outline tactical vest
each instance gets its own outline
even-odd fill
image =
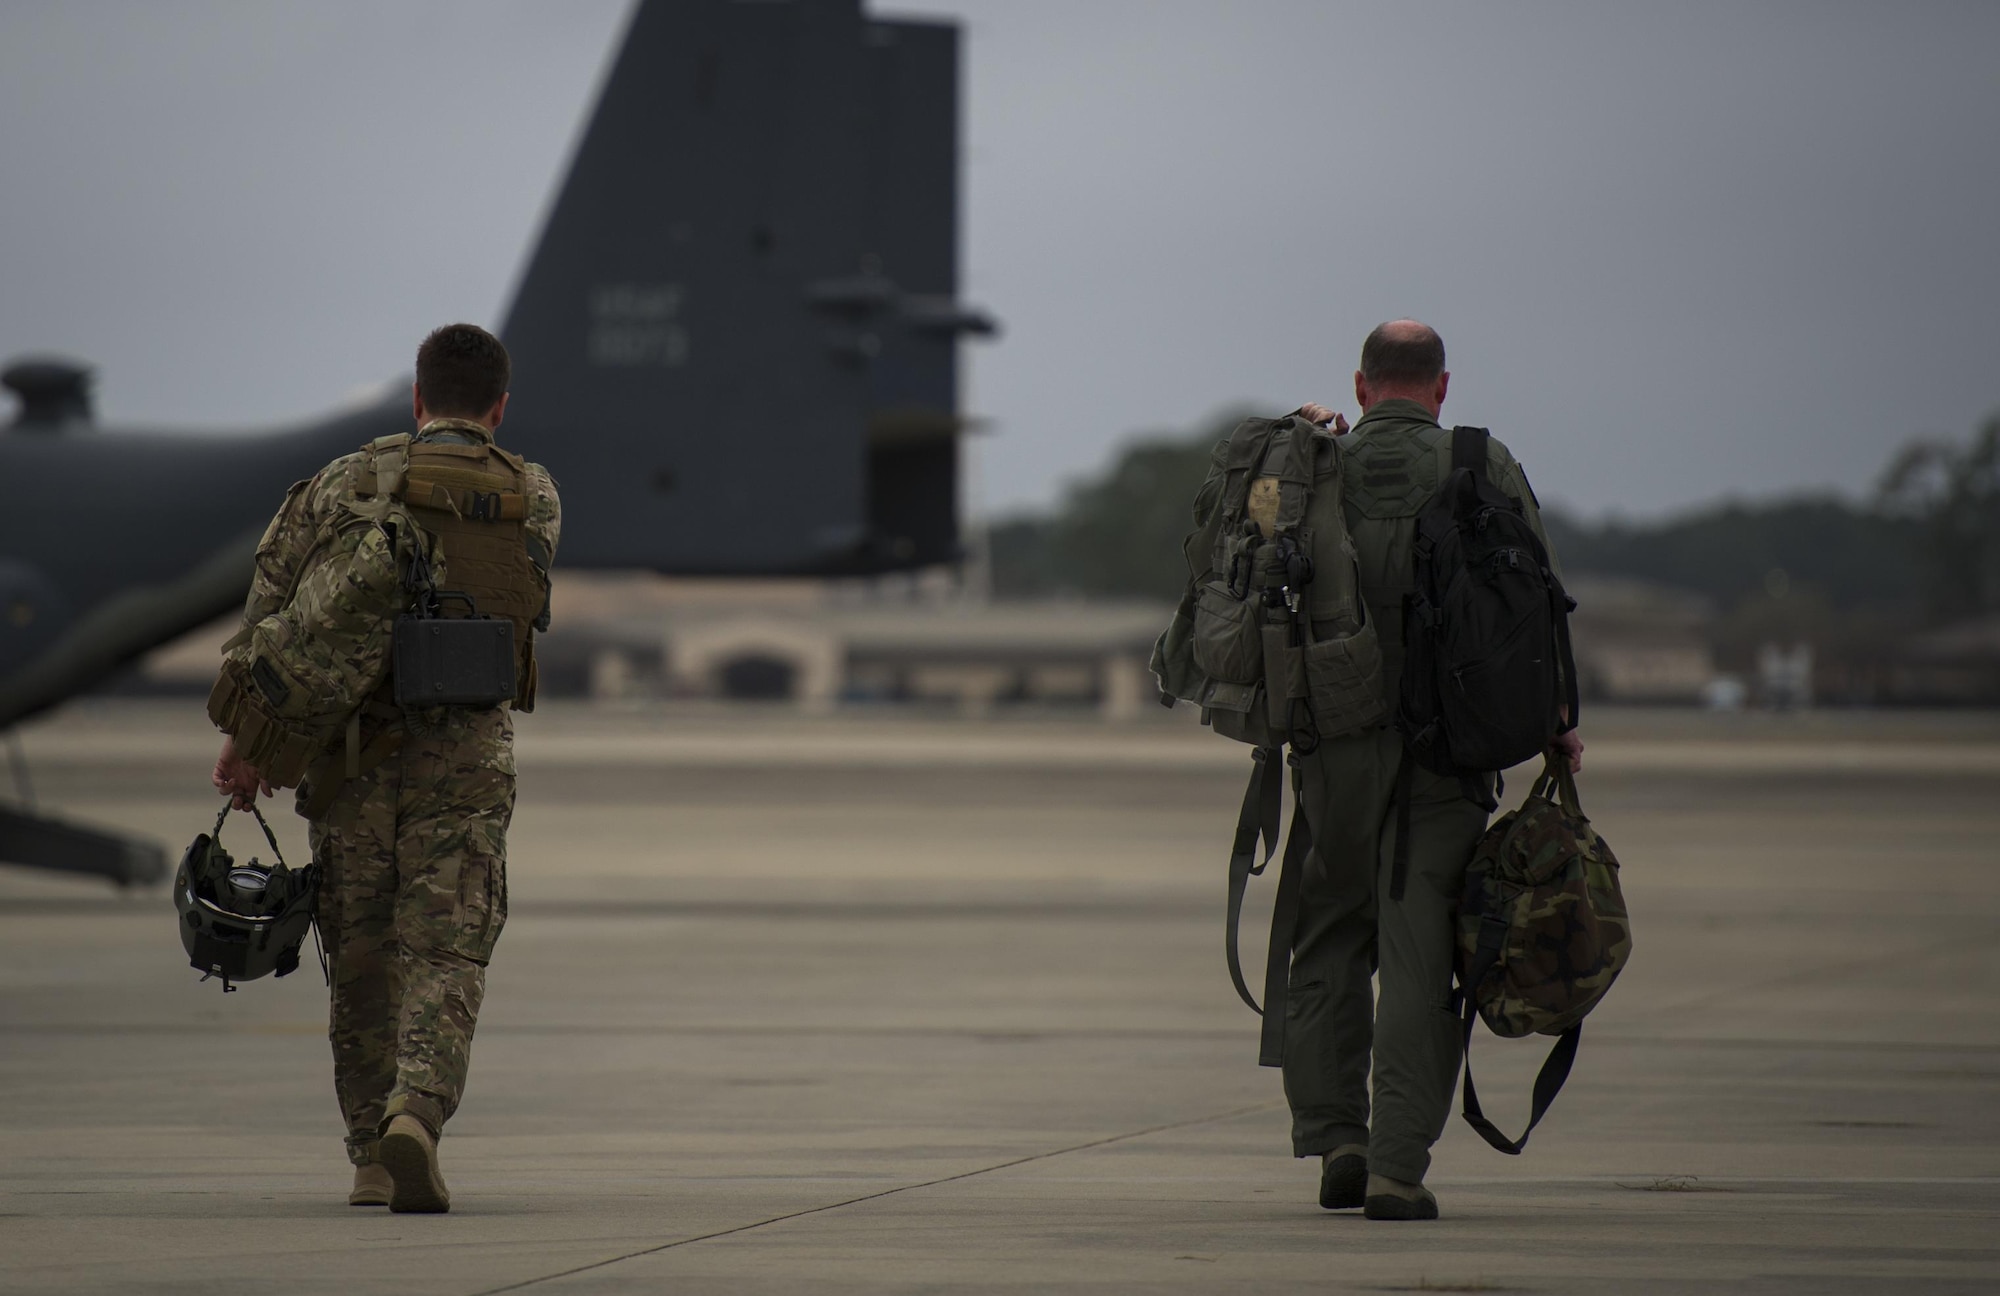
[[[506,618],[513,623],[516,676],[513,710],[532,711],[537,679],[533,642],[535,629],[547,625],[549,553],[525,527],[530,505],[528,476],[523,459],[489,443],[461,444],[400,434],[376,439],[366,449],[368,459],[357,479],[358,498],[399,501],[430,538],[443,563],[445,592],[470,599],[471,606],[452,600],[442,609],[445,616],[481,615]]]

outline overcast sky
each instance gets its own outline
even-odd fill
[[[1216,409],[1246,401],[1277,408],[1314,397],[1349,408],[1358,341],[1380,319],[1411,313],[1441,328],[1455,375],[1446,421],[1485,422],[1516,448],[1545,500],[1645,516],[1722,496],[1868,487],[1896,441],[1913,432],[1962,436],[2000,403],[2000,4],[1347,4],[1310,0],[906,0],[881,11],[963,16],[967,29],[965,294],[1003,318],[1005,337],[974,352],[968,404],[994,426],[977,448],[977,495],[995,512],[1048,502],[1137,432],[1193,427]],[[0,5],[0,354],[63,351],[95,362],[106,422],[255,425],[308,416],[405,369],[412,340],[447,316],[497,323],[626,11],[623,0],[419,0],[286,4],[265,0],[12,0]]]

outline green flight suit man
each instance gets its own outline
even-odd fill
[[[1395,843],[1392,798],[1403,745],[1391,727],[1323,742],[1304,762],[1303,796],[1315,847],[1306,861],[1291,964],[1282,1072],[1293,1121],[1294,1154],[1322,1157],[1321,1205],[1330,1209],[1362,1206],[1371,1219],[1430,1219],[1438,1214],[1434,1196],[1422,1186],[1433,1145],[1446,1125],[1461,1056],[1460,1025],[1449,1004],[1453,972],[1453,913],[1476,842],[1487,827],[1487,811],[1464,796],[1458,782],[1415,768],[1410,818],[1409,874],[1401,902],[1387,899]],[[1353,384],[1362,415],[1352,429],[1329,408],[1307,404],[1303,415],[1344,435],[1347,521],[1358,553],[1362,595],[1382,641],[1385,688],[1393,706],[1403,661],[1402,602],[1411,587],[1415,519],[1450,469],[1451,435],[1437,422],[1450,380],[1437,332],[1414,320],[1379,325],[1367,338]],[[1517,500],[1546,545],[1535,497],[1510,451],[1494,438],[1487,467],[1490,480]],[[1582,742],[1572,730],[1556,741],[1575,769],[1581,766]],[[1371,974],[1379,975],[1379,994],[1371,994]]]

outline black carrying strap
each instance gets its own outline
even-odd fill
[[[1573,605],[1551,572],[1549,581],[1558,640],[1559,666],[1562,672],[1567,710],[1567,729],[1574,729],[1580,722],[1580,689],[1578,673],[1573,652],[1568,616],[1568,610]]]
[[[1392,795],[1395,839],[1388,899],[1399,903],[1405,895],[1410,852],[1411,805],[1415,763],[1406,746],[1400,758]]]
[[[1263,1011],[1250,993],[1241,969],[1239,931],[1240,915],[1249,877],[1262,874],[1275,851],[1279,834],[1283,783],[1277,768],[1281,748],[1260,746],[1253,754],[1253,768],[1241,807],[1228,868],[1228,900],[1226,926],[1226,955],[1229,972],[1237,993],[1253,1011]],[[1262,858],[1258,859],[1257,847],[1260,836],[1264,843]]]
[[[253,803],[247,810],[253,815],[264,834],[273,852],[274,858],[278,865],[283,865],[284,861],[273,831],[257,806]],[[221,830],[233,806],[230,802],[225,802],[219,814],[215,825],[210,835],[213,840],[219,842]]]
[[[1465,1052],[1462,1117],[1491,1146],[1504,1154],[1518,1155],[1526,1145],[1534,1129],[1546,1114],[1568,1077],[1576,1055],[1582,1029],[1582,1023],[1574,1024],[1562,1033],[1538,1072],[1533,1088],[1530,1120],[1520,1138],[1509,1140],[1483,1113],[1477,1097],[1470,1061],[1470,1041],[1478,1015],[1476,1006],[1468,994],[1464,1006],[1463,1041]]]
[[[1489,430],[1483,427],[1457,426],[1452,429],[1452,471],[1463,469],[1470,471],[1476,479],[1484,479],[1488,456]]]
[[[1480,427],[1457,426],[1452,429],[1451,473],[1445,487],[1450,490],[1454,514],[1463,528],[1482,506],[1482,488],[1487,482],[1486,474],[1488,430]],[[1459,477],[1461,469],[1467,475]]]
[[[1289,759],[1293,771],[1294,809],[1275,894],[1265,976],[1265,1002],[1260,1039],[1259,1066],[1278,1067],[1282,1065],[1288,996],[1290,963],[1300,907],[1303,867],[1312,846],[1312,833],[1303,807],[1303,770],[1296,752]]]

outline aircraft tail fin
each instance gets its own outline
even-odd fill
[[[563,563],[725,573],[870,571],[948,561],[957,554],[957,340],[991,325],[957,306],[957,29],[945,24],[867,20],[855,0],[646,0],[637,8],[502,329],[516,366],[507,440],[592,501],[566,518]]]

